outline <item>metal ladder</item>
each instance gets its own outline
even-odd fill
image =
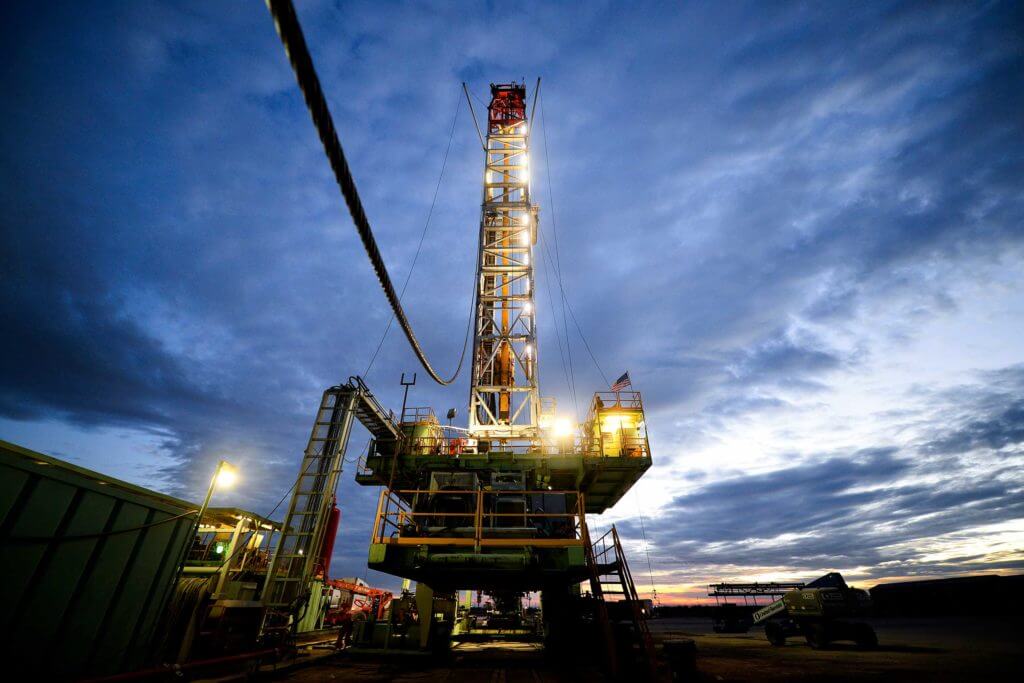
[[[323,394],[282,529],[277,548],[270,565],[263,593],[263,600],[269,615],[273,613],[289,613],[308,588],[308,583],[315,571],[322,545],[325,526],[329,517],[351,428],[360,387],[350,384],[328,388]]]
[[[264,631],[269,625],[280,626],[288,623],[288,618],[305,598],[312,578],[316,575],[319,558],[354,418],[358,420],[375,438],[400,440],[401,432],[393,414],[383,408],[359,377],[352,377],[347,384],[329,388],[324,392],[304,455],[276,551],[271,561],[262,597],[267,613],[264,623]]]
[[[615,525],[592,544],[588,544],[587,561],[590,566],[591,580],[591,591],[598,603],[597,616],[609,641],[609,651],[615,650],[614,639],[606,597],[621,595],[631,620],[632,646],[645,662],[651,680],[656,679],[656,653],[647,618],[640,601]],[[611,668],[613,676],[617,674],[617,662],[613,660]]]

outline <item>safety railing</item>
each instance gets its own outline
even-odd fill
[[[642,400],[640,392],[636,391],[620,391],[618,392],[606,391],[595,392],[591,407],[592,413],[595,408],[600,410],[614,408],[622,408],[643,410]]]
[[[600,565],[610,565],[618,562],[620,558],[619,553],[620,545],[617,541],[617,533],[613,527],[606,532],[596,540],[592,542],[593,559],[595,564]]]
[[[427,436],[417,437],[409,441],[408,452],[413,455],[430,456],[460,456],[464,455],[505,454],[521,455],[544,452],[541,446],[530,442],[520,443],[492,444],[488,441],[481,441],[462,434],[451,436]]]
[[[592,437],[574,438],[564,445],[546,443],[523,443],[494,445],[464,436],[425,436],[408,440],[407,453],[418,456],[452,456],[509,454],[513,455],[542,454],[546,455],[579,454],[589,457],[651,457],[648,439],[642,435],[632,436],[616,433],[614,437]]]
[[[254,533],[251,529],[241,532],[238,542],[239,546],[245,543],[245,547],[232,547],[231,542],[233,531],[201,532],[194,538],[186,557],[186,566],[220,566],[227,563],[230,569],[250,569],[254,570],[265,569],[269,552],[252,544]]]
[[[403,413],[401,421],[403,425],[424,423],[437,424],[438,421],[432,407],[406,407]]]
[[[374,472],[367,464],[367,455],[362,455],[357,459],[356,470],[356,477],[368,477],[373,476]]]
[[[419,489],[396,490],[382,489],[370,543],[376,544],[470,546],[475,548],[532,546],[543,547],[582,546],[586,535],[584,496],[577,491],[529,490],[465,490]],[[536,501],[561,500],[565,501],[565,512],[546,512]],[[522,509],[509,512],[514,506]]]
[[[412,455],[447,455],[454,456],[466,454],[477,454],[478,440],[462,436],[423,436],[412,439],[409,446]]]
[[[220,564],[227,556],[226,551],[229,546],[232,534],[231,530],[221,532],[204,532],[197,534],[190,546],[187,556],[186,562],[190,564]]]
[[[581,444],[581,451],[584,456],[591,457],[626,457],[633,458],[650,457],[650,449],[647,437],[642,435],[630,436],[615,432],[613,437],[609,438],[602,433],[600,437],[584,437]]]

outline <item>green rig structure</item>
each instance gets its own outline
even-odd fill
[[[382,486],[369,552],[369,568],[430,585],[435,590],[533,591],[580,582],[589,577],[586,514],[601,514],[616,503],[652,464],[639,392],[595,394],[590,413],[578,434],[554,438],[550,443],[517,447],[500,443],[481,448],[485,444],[441,425],[431,409],[408,408],[399,425],[400,438],[372,440],[366,457],[360,461],[356,479],[361,485]]]
[[[263,626],[264,641],[283,638],[314,607],[318,590],[309,583],[324,575],[329,549],[331,510],[354,419],[359,421],[373,437],[355,475],[358,484],[382,487],[369,547],[368,567],[408,580],[385,618],[355,625],[352,643],[367,648],[435,650],[446,648],[461,616],[455,592],[465,590],[490,593],[494,605],[519,606],[524,593],[540,591],[546,646],[589,653],[583,642],[602,637],[610,671],[616,671],[618,661],[654,660],[644,603],[639,599],[615,528],[594,541],[587,529],[587,514],[601,514],[616,503],[652,464],[642,397],[630,388],[628,373],[594,398],[583,422],[558,414],[554,401],[540,398],[534,275],[534,247],[538,239],[539,207],[530,200],[529,130],[523,84],[492,85],[488,110],[473,322],[472,371],[466,428],[442,424],[431,408],[403,408],[399,417],[379,404],[358,376],[324,393],[263,594],[268,613]],[[498,623],[517,623],[514,615],[498,614]]]

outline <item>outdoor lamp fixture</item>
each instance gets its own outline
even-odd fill
[[[571,436],[575,430],[575,426],[570,419],[563,417],[559,417],[554,420],[551,431],[554,438],[561,440]]]
[[[221,460],[218,465],[218,469],[215,475],[213,483],[217,488],[229,488],[233,486],[237,480],[238,476],[237,469],[228,462]]]
[[[199,509],[194,523],[191,528],[182,558],[178,568],[175,586],[179,582],[196,536],[200,527],[202,518],[206,512],[215,489],[220,488],[230,488],[238,479],[238,469],[224,460],[220,460],[216,468],[204,499]]]
[[[205,513],[216,488],[229,488],[234,485],[238,478],[237,469],[225,460],[221,460],[218,464],[203,502],[198,512],[195,527],[193,534],[198,530],[202,518]]]

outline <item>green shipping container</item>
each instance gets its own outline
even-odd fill
[[[143,489],[0,440],[0,628],[0,649],[6,673],[33,674],[38,680],[69,679],[134,670],[149,664],[157,645],[154,641],[194,519],[195,504]]]

